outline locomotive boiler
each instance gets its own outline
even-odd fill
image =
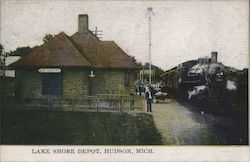
[[[221,63],[217,62],[217,52],[211,52],[211,58],[206,57],[204,58],[200,58],[197,60],[193,60],[185,62],[170,70],[162,74],[162,79],[166,86],[173,91],[174,89],[178,98],[197,104],[204,104],[200,107],[209,106],[215,108],[220,111],[225,111],[223,110],[226,106],[227,97],[226,93],[227,75],[226,67]]]

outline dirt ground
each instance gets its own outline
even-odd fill
[[[188,105],[184,105],[179,103],[172,99],[170,99],[166,102],[162,103],[154,103],[152,106],[153,111],[152,113],[155,124],[157,128],[161,134],[164,145],[206,145],[229,144],[245,144],[241,141],[245,141],[243,139],[242,130],[238,127],[229,122],[225,117],[218,117],[214,115],[204,113],[200,111],[195,112],[190,110]]]
[[[192,113],[187,110],[181,108],[177,106],[177,104],[175,100],[169,100],[165,103],[153,104],[153,118],[155,122],[156,126],[159,130],[160,131],[163,138],[163,143],[166,144],[177,144],[175,145],[191,143],[195,142],[193,138],[197,138],[194,136],[197,136],[195,131],[199,129],[205,128],[205,125],[199,124],[201,123],[195,122],[192,118]],[[189,141],[185,138],[189,138],[191,139],[188,139],[193,141]]]

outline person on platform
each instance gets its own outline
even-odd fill
[[[145,97],[147,105],[147,112],[152,112],[152,94],[149,87],[146,87],[145,90]]]

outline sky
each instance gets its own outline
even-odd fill
[[[95,27],[102,31],[102,40],[113,40],[128,54],[135,57],[136,61],[144,63],[149,61],[148,46],[148,21],[147,8],[152,6],[154,14],[152,18],[152,63],[157,66],[161,67],[163,70],[167,70],[183,62],[207,56],[210,57],[212,51],[218,51],[218,60],[227,66],[231,66],[239,69],[248,68],[249,60],[249,5],[248,0],[194,0],[138,1],[95,1],[73,0],[1,0],[1,43],[4,47],[5,51],[13,50],[21,46],[28,46],[32,47],[43,43],[42,38],[49,33],[55,35],[63,31],[69,36],[78,31],[78,14],[88,14],[89,18],[89,29],[93,31]]]

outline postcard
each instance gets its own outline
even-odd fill
[[[243,162],[250,161],[249,144],[248,73],[249,61],[249,0],[214,0],[210,1],[196,0],[185,1],[181,0],[149,1],[102,0],[98,1],[74,0],[1,0],[1,57],[0,61],[1,91],[1,161],[7,162],[14,161],[153,161],[238,161]]]

